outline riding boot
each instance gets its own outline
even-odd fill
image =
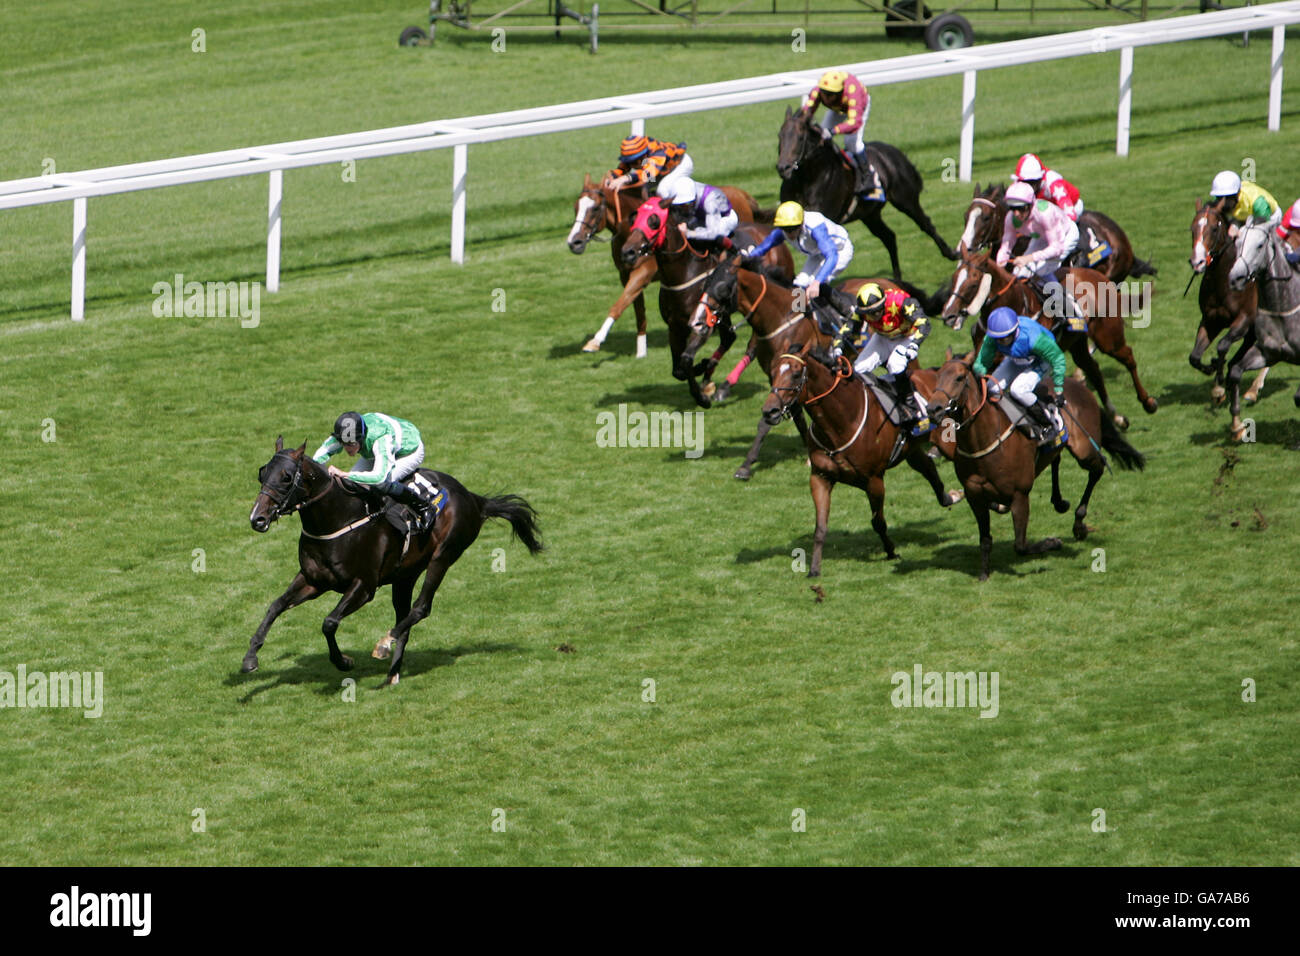
[[[893,376],[897,396],[905,427],[910,421],[912,435],[916,438],[929,433],[932,426],[919,394],[915,390],[908,371]]]
[[[884,203],[887,199],[886,194],[880,179],[879,173],[869,160],[865,148],[853,156],[857,169],[857,192],[862,199],[866,201]]]
[[[417,535],[426,532],[433,524],[437,517],[437,513],[433,499],[424,497],[414,484],[391,481],[381,484],[380,489],[400,503],[410,506],[415,513],[416,519],[415,524],[412,528],[412,533]]]
[[[1051,444],[1057,432],[1056,426],[1052,423],[1041,402],[1037,402],[1023,406],[1027,417],[1031,423],[1037,430],[1037,434],[1032,437],[1041,445]]]

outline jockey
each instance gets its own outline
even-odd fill
[[[985,375],[994,359],[1002,357],[991,375],[999,391],[1008,389],[1017,402],[1024,407],[1028,416],[1043,429],[1043,435],[1051,436],[1054,446],[1059,447],[1065,441],[1064,426],[1059,410],[1065,406],[1064,385],[1066,366],[1065,356],[1050,332],[1032,319],[1018,315],[1010,307],[999,307],[990,313],[987,324],[988,330],[972,368],[976,375]],[[1037,404],[1036,387],[1050,368],[1054,387],[1050,414]]]
[[[1300,199],[1298,199],[1282,217],[1276,231],[1277,236],[1286,244],[1287,248],[1285,255],[1288,262],[1293,266],[1300,266]]]
[[[1214,177],[1210,192],[1219,207],[1233,223],[1229,226],[1229,235],[1235,237],[1239,234],[1239,227],[1247,224],[1251,221],[1264,222],[1275,227],[1281,223],[1282,209],[1272,195],[1254,182],[1243,182],[1235,172],[1223,170]]]
[[[701,242],[713,242],[726,249],[732,248],[730,237],[738,224],[739,220],[726,195],[716,187],[698,183],[687,177],[680,177],[670,201],[679,221],[679,230],[686,239]]]
[[[799,114],[810,119],[820,105],[828,109],[820,128],[825,138],[842,135],[844,149],[855,162],[859,171],[860,196],[867,201],[886,202],[886,197],[878,172],[867,157],[863,141],[863,135],[871,104],[869,92],[855,76],[843,70],[832,70],[824,73],[805,99]]]
[[[1024,182],[1033,187],[1036,198],[1049,200],[1060,207],[1072,221],[1077,221],[1084,208],[1078,189],[1054,170],[1045,168],[1040,159],[1035,154],[1027,153],[1020,158],[1015,171],[1010,178],[1013,183]]]
[[[854,364],[855,371],[865,376],[884,364],[886,373],[881,377],[895,385],[900,407],[905,417],[913,422],[912,433],[916,437],[929,432],[930,426],[925,403],[912,384],[908,365],[917,356],[920,346],[930,331],[928,319],[919,302],[904,290],[896,288],[885,293],[877,283],[871,281],[858,290],[855,315],[872,333],[859,351]],[[852,324],[846,323],[840,329],[832,344],[837,352]],[[915,407],[915,413],[909,407],[909,403]]]
[[[1009,186],[1004,201],[1009,209],[1004,222],[1002,241],[995,260],[999,266],[1013,265],[1013,275],[1033,280],[1045,298],[1044,312],[1051,315],[1047,308],[1054,296],[1067,305],[1067,315],[1072,314],[1076,324],[1084,315],[1056,277],[1057,271],[1076,248],[1079,240],[1079,228],[1060,208],[1047,200],[1035,199],[1032,187],[1024,180]],[[1022,236],[1030,237],[1030,241],[1023,255],[1011,259],[1010,254],[1015,242]]]
[[[605,186],[618,189],[626,185],[644,185],[656,182],[656,196],[671,200],[678,179],[690,177],[693,171],[693,160],[686,152],[684,143],[670,143],[639,135],[626,137],[621,143],[618,167],[621,175],[607,179]]]
[[[815,211],[805,211],[799,203],[787,200],[777,208],[774,219],[775,229],[756,247],[750,247],[742,252],[747,257],[760,257],[775,246],[793,238],[797,247],[807,255],[807,260],[793,282],[795,287],[806,289],[809,302],[822,301],[847,320],[847,305],[841,307],[830,294],[830,280],[844,271],[852,260],[854,249],[847,232],[842,226]]]
[[[402,480],[415,473],[424,458],[425,450],[418,429],[410,422],[383,414],[346,412],[337,419],[332,433],[311,458],[321,464],[340,451],[361,456],[348,473],[331,465],[327,469],[331,477],[348,479],[374,488],[415,509],[418,521],[415,533],[423,533],[431,527],[437,516],[433,500],[437,491],[424,489],[427,479],[403,484]]]

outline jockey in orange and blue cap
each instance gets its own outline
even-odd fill
[[[618,168],[620,175],[608,177],[605,184],[608,188],[620,188],[624,186],[655,184],[657,196],[672,201],[678,180],[692,176],[694,167],[692,158],[686,153],[685,143],[674,143],[656,140],[642,135],[628,137],[621,141]]]

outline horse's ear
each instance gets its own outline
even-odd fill
[[[954,353],[951,345],[946,347],[945,354],[945,363],[952,361],[954,357]]]
[[[304,457],[307,444],[305,439],[301,446],[291,451],[290,455],[296,459],[300,460]]]
[[[979,183],[974,184],[972,196],[974,198],[979,197],[981,192],[981,188]]]
[[[281,435],[277,437],[275,445],[275,450],[277,453],[283,450],[284,446],[283,440],[283,436]]]
[[[594,184],[591,178],[589,173],[584,173],[584,191],[593,188]]]
[[[1198,213],[1203,207],[1203,203],[1201,198],[1197,196],[1196,202],[1195,209]]]
[[[961,363],[967,367],[968,369],[972,367],[977,355],[977,351],[973,349],[960,358]]]
[[[785,116],[787,120],[793,115],[793,110],[788,104]]]

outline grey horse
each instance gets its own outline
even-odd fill
[[[1228,391],[1238,388],[1243,373],[1280,362],[1300,365],[1300,274],[1285,259],[1286,247],[1266,222],[1247,226],[1241,236],[1237,259],[1229,274],[1229,285],[1239,292],[1254,277],[1258,290],[1258,309],[1253,328],[1255,343],[1231,365],[1228,375]],[[1245,430],[1235,406],[1231,431],[1235,439],[1240,439]],[[1292,398],[1300,408],[1300,388]]]

